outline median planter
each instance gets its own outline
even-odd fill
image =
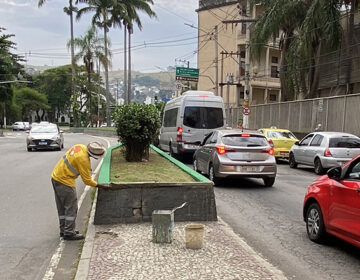
[[[121,161],[120,145],[109,148],[101,168],[98,180],[100,184],[110,184],[110,190],[98,190],[96,209],[94,220],[94,224],[136,223],[134,222],[150,222],[153,210],[169,210],[185,202],[189,203],[185,207],[176,211],[174,217],[174,221],[216,221],[217,217],[213,183],[205,177],[153,146],[151,146],[150,153],[149,162],[139,163],[129,163],[122,159]]]

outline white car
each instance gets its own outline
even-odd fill
[[[22,122],[18,121],[20,122],[15,122],[12,126],[12,130],[14,131],[21,130],[25,130],[25,126],[24,122]]]

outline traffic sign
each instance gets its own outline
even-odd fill
[[[251,111],[249,107],[243,107],[243,114],[246,115],[250,115]]]
[[[197,68],[190,68],[180,67],[176,67],[176,80],[191,81],[197,82],[198,81],[199,73],[199,69]]]
[[[176,83],[175,88],[176,86],[176,90],[181,90],[183,86],[182,83]]]

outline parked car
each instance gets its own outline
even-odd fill
[[[29,122],[23,122],[25,127],[25,130],[30,130],[31,126]]]
[[[221,178],[235,178],[246,177],[263,178],[265,186],[270,186],[274,185],[277,169],[276,163],[274,155],[274,151],[264,136],[258,132],[250,131],[244,131],[236,129],[230,130],[215,130],[206,136],[199,149],[194,154],[193,161],[194,169],[208,175],[216,186]]]
[[[296,142],[291,148],[289,158],[289,164],[291,168],[296,168],[298,164],[303,164],[313,166],[316,174],[323,174],[328,169],[332,167],[339,166],[347,162],[360,153],[360,138],[352,134],[337,132],[313,132],[304,137],[300,142]]]
[[[261,133],[265,136],[274,150],[274,155],[276,159],[288,159],[290,150],[294,143],[298,141],[298,140],[294,134],[290,131],[286,129],[279,129],[275,127],[271,127],[273,128],[262,128],[258,130]]]
[[[304,199],[303,208],[303,216],[306,223],[306,228],[309,239],[320,244],[325,238],[327,233],[334,235],[360,248],[360,196],[359,192],[360,188],[360,155],[348,162],[341,167],[334,167],[329,170],[327,175],[324,175],[318,178],[309,186]]]
[[[25,126],[24,122],[20,121],[13,123],[12,128],[13,131],[24,130],[25,130]]]
[[[176,156],[180,157],[187,154],[192,155],[198,149],[201,142],[208,133],[215,129],[226,129],[226,117],[223,100],[220,96],[215,96],[212,92],[202,91],[187,91],[180,96],[171,100],[165,105],[162,123],[159,135],[159,147],[163,150],[169,152],[172,156]]]
[[[42,124],[32,127],[26,139],[27,149],[29,151],[40,149],[50,149],[61,150],[64,146],[64,140],[63,133],[56,124]]]

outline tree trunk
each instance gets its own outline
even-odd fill
[[[124,80],[123,84],[124,98],[125,104],[129,104],[129,101],[127,87],[127,28],[125,22],[124,24]]]
[[[311,98],[318,97],[318,93],[319,77],[319,70],[320,68],[319,63],[320,65],[321,49],[322,45],[321,40],[320,42],[315,53],[314,66],[313,64],[310,72],[312,76],[310,80],[310,78],[308,79],[312,82],[311,83],[309,86],[309,97]]]
[[[75,83],[75,67],[74,48],[74,41],[73,22],[73,9],[72,0],[69,0],[70,16],[70,20],[71,44],[71,59],[72,77],[72,96],[74,96],[76,88]]]
[[[132,27],[129,26],[128,31],[128,82],[128,87],[129,105],[131,102],[131,39]]]
[[[106,15],[104,15],[104,23],[105,21],[104,28],[104,38],[105,50],[105,54],[106,60],[104,64],[105,68],[105,77],[106,95],[106,116],[107,126],[109,126],[111,125],[110,118],[110,100],[109,87],[108,68],[108,49],[107,34],[107,30],[106,21],[107,23]]]
[[[285,38],[283,47],[281,51],[280,68],[280,75],[281,93],[281,101],[287,101],[288,97],[287,94],[288,96],[286,85],[286,70],[285,68],[287,63],[286,60],[286,55],[288,47],[288,40],[289,39]]]
[[[354,26],[354,22],[355,4],[355,0],[352,0],[351,3],[350,14],[348,20],[348,31],[347,50],[347,54],[346,58],[347,60],[345,66],[346,64],[346,83],[347,89],[346,94],[352,94],[353,92],[353,85],[351,82],[352,59],[353,50],[352,52],[353,46]]]

